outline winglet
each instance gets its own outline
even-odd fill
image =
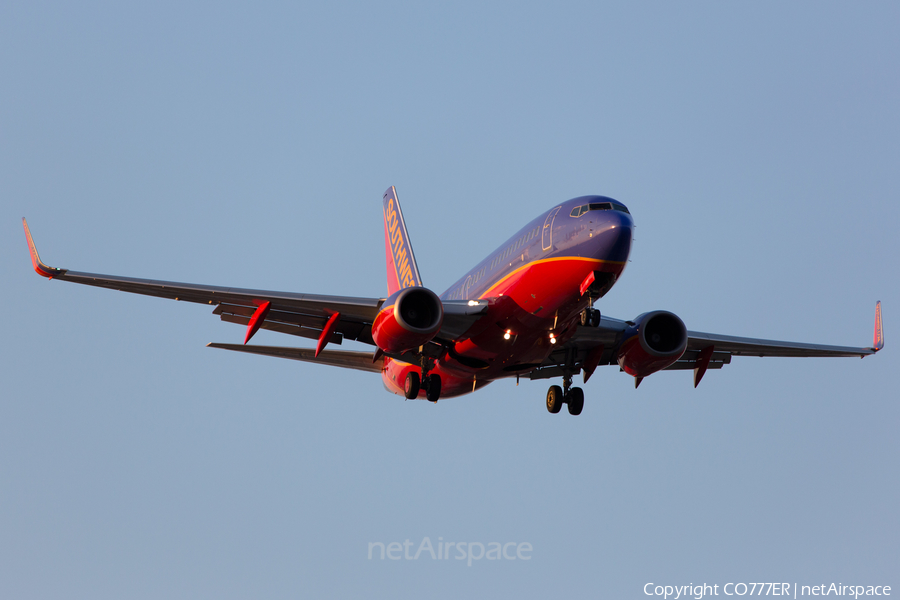
[[[389,296],[407,287],[422,286],[421,280],[395,188],[393,186],[384,193],[383,200],[388,289]]]
[[[872,349],[876,351],[876,352],[884,348],[884,337],[882,320],[881,301],[877,301],[876,306],[875,321],[874,328],[873,345]]]
[[[49,279],[64,274],[66,270],[47,266],[41,261],[25,218],[22,218],[25,233],[34,270],[40,275]]]

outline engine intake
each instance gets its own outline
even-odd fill
[[[676,315],[667,311],[654,311],[640,315],[634,320],[634,324],[626,330],[618,354],[618,363],[625,372],[636,377],[644,377],[670,366],[684,354],[687,344],[687,330],[682,320]]]
[[[387,352],[403,352],[424,345],[434,337],[440,329],[443,318],[443,308],[440,298],[432,291],[423,287],[408,287],[390,296],[384,303],[372,326],[372,337],[378,347]]]

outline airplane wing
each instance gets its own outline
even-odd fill
[[[692,331],[688,331],[687,349],[680,359],[664,370],[695,370],[695,387],[706,369],[719,369],[730,363],[732,356],[785,357],[862,357],[874,354],[883,348],[884,340],[880,301],[876,306],[873,346],[869,347],[854,347],[801,343],[731,336]],[[583,370],[585,383],[597,366],[617,364],[617,354],[622,334],[630,324],[620,320],[603,317],[598,327],[579,326],[574,336],[550,355],[540,367],[528,374],[531,379],[542,379],[576,374]]]
[[[247,340],[259,328],[316,340],[324,340],[321,347],[328,343],[341,344],[344,338],[374,345],[371,335],[371,325],[384,301],[384,298],[370,298],[318,295],[193,284],[97,274],[50,267],[41,261],[27,223],[22,220],[34,269],[39,275],[48,278],[139,294],[215,306],[213,312],[224,321],[249,327]],[[470,327],[487,309],[487,305],[470,305],[465,302],[446,302],[445,307],[445,322],[437,337],[452,340]],[[331,331],[329,337],[322,334],[326,327]],[[337,313],[340,317],[332,323],[331,318]],[[264,314],[259,316],[260,308],[265,308]],[[307,359],[291,356],[299,360]]]
[[[34,269],[42,277],[152,296],[216,306],[213,311],[224,321],[248,326],[247,342],[258,327],[320,341],[316,350],[215,344],[211,346],[366,370],[381,370],[368,353],[339,353],[346,356],[321,351],[327,343],[340,344],[344,338],[374,345],[371,335],[371,325],[385,299],[318,295],[191,284],[95,274],[50,267],[41,262],[26,221],[22,219]],[[695,369],[695,385],[707,368],[717,369],[731,362],[731,356],[834,357],[867,356],[883,348],[880,301],[876,307],[875,337],[872,347],[864,348],[809,344],[729,336],[688,331],[687,351],[668,370]],[[579,326],[574,336],[549,355],[541,366],[527,373],[531,380],[584,373],[585,383],[597,366],[617,364],[617,353],[622,334],[631,323],[603,317],[598,327]],[[453,341],[462,335],[477,321],[488,314],[488,301],[444,301],[444,322],[435,340]],[[393,357],[401,360],[415,360],[405,355]]]

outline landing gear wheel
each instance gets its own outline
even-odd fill
[[[549,388],[546,399],[546,405],[549,412],[555,414],[560,412],[563,402],[563,394],[560,386],[554,385]]]
[[[441,380],[440,376],[436,374],[432,374],[426,378],[426,399],[432,402],[437,402],[440,396],[441,390]]]
[[[583,326],[598,327],[601,319],[601,314],[599,310],[591,308],[588,308],[580,313],[580,324]]]
[[[584,404],[584,397],[583,390],[577,386],[570,389],[566,399],[568,410],[571,415],[578,415],[582,412]]]
[[[407,372],[407,375],[404,384],[404,394],[407,399],[415,399],[418,395],[420,388],[420,377],[418,373],[414,371]]]

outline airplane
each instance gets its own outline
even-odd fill
[[[471,393],[501,378],[562,379],[562,385],[550,385],[545,399],[549,413],[559,413],[564,403],[572,416],[581,414],[585,402],[582,388],[573,386],[573,377],[581,373],[586,384],[598,366],[614,365],[633,378],[636,388],[644,378],[661,370],[693,370],[695,388],[709,369],[720,369],[735,356],[828,357],[863,357],[877,353],[884,345],[881,302],[876,303],[873,346],[860,348],[776,341],[689,331],[678,316],[666,310],[649,311],[629,320],[610,319],[593,307],[620,279],[628,261],[632,244],[633,218],[625,204],[605,196],[581,196],[556,205],[537,217],[464,275],[440,296],[423,285],[394,186],[383,194],[387,288],[386,298],[333,296],[233,288],[101,275],[50,267],[41,262],[25,218],[23,224],[34,270],[43,277],[158,297],[211,305],[221,320],[247,327],[243,343],[209,343],[209,347],[380,373],[386,390],[409,399],[423,398],[432,402]],[[315,340],[315,348],[247,345],[259,328]],[[329,344],[340,345],[345,338],[374,347],[374,351],[325,350]]]

